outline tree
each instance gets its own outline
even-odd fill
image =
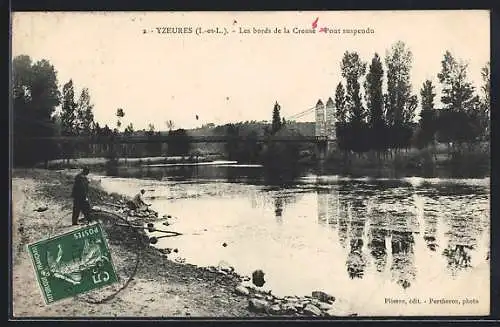
[[[481,108],[480,112],[481,120],[481,128],[483,132],[482,138],[489,139],[490,125],[490,109],[491,105],[490,94],[491,90],[490,77],[490,61],[481,69],[481,75],[483,80],[483,84],[481,87],[482,94],[481,101]]]
[[[344,158],[347,159],[347,151],[349,148],[347,142],[347,107],[345,90],[342,82],[339,82],[336,88],[335,95],[335,100],[334,102],[335,106],[336,122],[335,126],[336,132],[337,142],[340,149],[344,150]]]
[[[490,62],[488,62],[481,70],[481,75],[484,83],[481,89],[483,93],[483,98],[485,103],[489,106],[490,106],[490,92],[491,88],[490,77]]]
[[[121,108],[117,108],[115,116],[116,114],[117,120],[116,127],[112,132],[112,136],[111,141],[113,141],[109,144],[110,148],[110,164],[114,169],[114,166],[117,162],[118,158],[118,153],[117,148],[119,148],[115,142],[115,136],[119,135],[119,130],[122,124],[122,119],[125,115],[125,111]]]
[[[384,72],[381,60],[378,54],[376,52],[373,58],[365,81],[366,99],[368,110],[368,122],[371,132],[371,147],[379,151],[383,149],[386,144],[384,135],[385,133],[385,126],[383,114],[383,98],[382,85]]]
[[[77,134],[81,136],[87,136],[87,137],[92,135],[92,129],[94,122],[93,106],[90,101],[90,96],[87,88],[83,88],[77,103],[76,104],[76,124]],[[79,150],[85,153],[90,153],[91,149],[91,145],[88,143],[83,143],[79,145]]]
[[[434,86],[430,80],[426,80],[423,84],[421,90],[420,89],[422,111],[428,110],[434,110],[434,99],[436,95],[434,92],[435,91],[435,87]]]
[[[134,132],[134,128],[132,123],[129,123],[129,125],[127,125],[124,131],[124,134],[127,135],[132,135]]]
[[[103,129],[102,127],[102,135],[105,136],[112,136],[113,134],[113,132],[110,127],[106,124],[105,125]]]
[[[417,95],[411,95],[403,108],[402,116],[404,125],[405,124],[411,124],[413,123],[416,116],[416,110],[418,106],[418,99]]]
[[[91,105],[89,92],[87,88],[83,88],[77,104],[77,111],[76,109],[79,134],[84,135],[91,135],[93,123],[94,123],[93,104]]]
[[[412,66],[413,55],[404,42],[398,40],[386,54],[385,61],[387,68],[387,94],[385,99],[386,109],[385,107],[386,116],[385,120],[391,131],[393,142],[392,147],[399,148],[408,146],[411,136],[411,129],[413,120],[418,102],[417,97],[411,94],[410,73]]]
[[[118,108],[116,112],[117,120],[117,132],[121,126],[122,125],[121,120],[125,115],[125,113],[123,109],[122,108]]]
[[[60,103],[60,92],[58,88],[57,78],[57,74],[53,65],[51,65],[49,61],[42,59],[33,65],[32,69],[33,71],[33,77],[31,87],[31,96],[34,112],[38,116],[47,117],[51,117],[55,109]]]
[[[76,107],[73,82],[71,79],[63,86],[62,95],[62,102],[60,120],[61,118],[61,135],[66,136],[73,136],[77,134]],[[67,142],[63,142],[62,146],[63,158],[64,156],[69,164],[69,159],[74,155],[75,146]]]
[[[341,64],[342,77],[346,78],[347,86],[346,88],[347,92],[347,101],[348,115],[351,122],[365,122],[366,114],[361,102],[360,86],[359,79],[366,73],[366,63],[362,62],[357,52],[351,52],[345,51]]]
[[[436,114],[434,106],[434,99],[436,95],[434,86],[430,80],[426,80],[423,84],[420,91],[421,101],[421,105],[422,109],[420,115],[419,128],[416,137],[417,147],[422,148],[428,145],[433,142],[435,138],[436,128]]]
[[[273,109],[272,121],[272,125],[271,128],[272,134],[276,133],[281,127],[282,123],[280,116],[280,105],[276,102]]]
[[[54,123],[54,135],[55,135],[59,136],[62,135],[62,126],[61,113],[59,112],[55,112],[51,118],[51,119]]]
[[[359,153],[368,150],[369,148],[366,142],[367,138],[366,136],[367,126],[366,121],[367,113],[361,102],[360,84],[359,79],[366,73],[366,63],[362,62],[359,56],[356,52],[350,52],[346,51],[342,59],[341,66],[342,75],[346,80],[346,86],[347,98],[346,96],[347,118],[350,122],[345,128],[343,137],[346,140],[345,147]]]
[[[76,135],[76,105],[74,97],[74,91],[73,82],[71,79],[63,86],[62,95],[61,118],[61,131],[62,135]]]
[[[102,130],[99,123],[98,122],[94,122],[93,129],[93,131],[94,135],[99,136],[101,135],[102,131]]]
[[[382,82],[384,73],[381,60],[376,52],[369,68],[369,71],[366,77],[365,85],[366,95],[366,101],[369,112],[368,117],[369,117],[368,121],[371,126],[375,126],[379,121],[383,121],[383,103]]]
[[[444,109],[456,114],[444,114],[439,121],[440,131],[443,139],[459,144],[473,141],[481,134],[480,127],[480,123],[481,119],[480,115],[481,109],[479,97],[475,95],[475,88],[469,80],[467,74],[468,64],[461,60],[456,60],[449,51],[446,51],[441,62],[441,70],[437,77],[442,85],[442,94],[441,101],[444,105]]]
[[[175,125],[173,121],[172,120],[168,120],[166,123],[166,125],[169,131],[173,129]]]
[[[13,87],[13,116],[14,120],[13,133],[14,144],[13,155],[14,165],[31,165],[41,160],[46,162],[56,155],[56,143],[39,138],[54,136],[57,130],[55,120],[51,118],[56,108],[60,103],[60,93],[58,87],[57,74],[53,65],[43,59],[33,64],[30,57],[26,55],[20,55],[13,59],[12,83]]]
[[[473,104],[474,88],[470,81],[468,81],[467,72],[468,65],[462,61],[456,60],[450,52],[446,51],[444,55],[444,58],[441,63],[441,72],[437,75],[439,80],[442,85],[442,94],[441,101],[445,106],[444,108],[449,110],[461,112],[470,110]]]
[[[398,41],[393,45],[391,49],[386,55],[385,60],[387,68],[387,102],[388,106],[386,119],[389,124],[394,125],[399,125],[403,123],[404,119],[403,111],[411,96],[410,72],[413,58],[412,53],[406,46],[404,42]]]
[[[335,96],[336,119],[337,122],[341,123],[345,123],[347,120],[346,103],[346,99],[345,90],[341,82],[339,82],[336,89]]]

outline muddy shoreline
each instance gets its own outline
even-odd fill
[[[169,252],[176,249],[158,249],[152,246],[146,229],[139,228],[149,223],[159,224],[168,221],[168,217],[160,217],[154,212],[146,216],[139,216],[125,208],[126,197],[116,194],[107,194],[97,182],[91,181],[89,199],[96,210],[95,215],[104,227],[118,270],[122,277],[121,285],[84,295],[67,301],[78,301],[84,305],[98,301],[102,310],[95,310],[94,316],[137,316],[160,317],[180,316],[207,317],[267,317],[271,316],[294,317],[329,317],[354,315],[343,301],[321,291],[315,291],[306,296],[289,296],[281,298],[264,291],[253,285],[249,276],[239,276],[232,267],[200,267],[190,264],[175,262],[169,259]],[[29,180],[39,184],[37,188],[38,192],[43,195],[41,200],[50,207],[52,202],[64,208],[65,214],[53,218],[51,223],[46,223],[54,230],[67,230],[71,222],[71,200],[69,196],[73,180],[74,172],[65,171],[31,170],[13,170],[13,184]],[[19,230],[17,253],[22,252],[24,243],[36,241],[24,232],[30,228],[23,218],[21,225],[14,228]],[[129,295],[138,279],[142,287],[134,300],[117,311],[116,305]],[[172,297],[176,305],[170,309],[166,302],[164,307],[161,302],[165,296]],[[175,224],[169,224],[168,230],[175,231]],[[20,220],[13,219],[13,226]],[[14,249],[14,260],[18,257]],[[136,305],[141,308],[132,308],[131,305]],[[155,294],[147,294],[149,289]],[[188,303],[182,306],[177,302]],[[131,229],[130,225],[138,226]]]

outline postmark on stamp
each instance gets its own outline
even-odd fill
[[[98,222],[57,236],[33,243],[28,245],[28,251],[31,256],[36,276],[46,304],[50,304],[63,299],[104,287],[117,282],[118,278],[102,228]]]

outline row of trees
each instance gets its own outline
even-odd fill
[[[337,123],[336,130],[340,148],[346,151],[363,152],[374,150],[380,153],[392,149],[408,148],[413,144],[423,148],[437,139],[442,142],[453,142],[457,144],[489,139],[490,84],[489,63],[482,69],[483,83],[479,96],[468,78],[468,66],[464,61],[458,60],[447,50],[441,63],[442,69],[437,75],[442,90],[441,101],[443,107],[438,110],[435,105],[435,87],[431,80],[425,80],[420,91],[420,101],[421,107],[420,118],[417,123],[418,95],[412,93],[412,87],[410,76],[413,58],[412,53],[403,41],[395,43],[385,57],[385,68],[379,55],[375,53],[368,68],[366,63],[362,61],[358,53],[346,51],[341,62],[342,76],[345,80],[338,83],[335,94],[336,119]],[[363,95],[360,84],[364,76]],[[384,77],[387,85],[384,92]]]
[[[71,79],[59,91],[57,73],[53,65],[48,60],[41,60],[34,63],[28,55],[21,55],[13,58],[13,87],[12,91],[13,107],[13,160],[15,165],[32,165],[40,161],[46,161],[64,154],[71,154],[76,150],[73,144],[58,144],[46,138],[56,136],[75,136],[94,135],[96,128],[94,120],[93,107],[88,89],[83,88],[78,98],[75,97],[74,85]],[[88,144],[80,144],[79,148],[83,151],[88,151]],[[60,105],[60,112],[55,111]]]
[[[60,129],[58,133],[62,136],[89,136],[94,134],[96,125],[94,121],[93,106],[90,100],[90,95],[87,88],[83,88],[77,101],[75,98],[75,94],[73,80],[70,79],[67,83],[63,85],[62,91],[61,112],[55,115],[56,121]],[[89,152],[90,148],[88,144],[79,144],[77,149],[73,143],[63,143],[61,146],[61,152],[67,160],[78,150],[84,152]]]
[[[412,54],[404,42],[397,42],[390,49],[383,60],[376,52],[369,65],[355,52],[345,52],[340,65],[343,81],[338,83],[335,93],[336,121],[336,132],[340,148],[346,152],[353,151],[359,153],[373,150],[379,153],[386,153],[390,149],[400,149],[416,145],[421,148],[433,144],[435,140],[460,144],[487,140],[489,136],[490,88],[490,78],[489,63],[482,69],[483,85],[478,91],[469,80],[467,64],[446,51],[437,78],[440,84],[442,108],[435,108],[436,87],[430,79],[424,82],[418,95],[413,93],[410,76],[413,58]],[[83,88],[79,96],[75,96],[73,80],[68,81],[59,91],[56,70],[47,60],[41,60],[34,64],[29,56],[21,55],[13,59],[14,153],[14,164],[31,164],[66,154],[71,157],[75,150],[74,143],[59,146],[39,137],[50,136],[113,136],[120,133],[126,112],[120,108],[116,111],[116,127],[101,126],[94,121],[93,107],[88,89]],[[272,113],[272,123],[266,128],[251,130],[240,124],[228,124],[213,130],[231,137],[225,148],[225,152],[232,160],[278,162],[281,155],[288,162],[292,162],[291,157],[297,158],[301,145],[270,142],[261,145],[255,140],[262,136],[271,137],[301,134],[291,127],[295,122],[286,122],[280,116],[281,105],[275,102]],[[191,150],[186,131],[182,129],[173,130],[173,122],[168,121],[169,134],[176,136],[176,142],[165,148],[160,144],[121,147],[129,155],[185,155]],[[153,137],[160,134],[152,124],[147,130],[135,131],[131,122],[122,130],[125,135],[144,135]],[[83,144],[76,150],[96,154],[95,150]],[[110,144],[105,146],[104,151],[114,152],[120,147]],[[236,139],[240,136],[247,136],[245,145]],[[420,119],[416,117],[420,103]],[[62,109],[55,113],[58,106]]]
[[[73,82],[71,79],[62,87],[62,104],[60,116],[61,135],[66,136],[75,136],[79,135],[84,136],[91,136],[95,127],[93,109],[93,105],[90,101],[90,96],[87,88],[83,88],[77,101],[75,101],[75,94]]]
[[[14,166],[28,166],[55,158],[71,158],[77,155],[107,155],[113,158],[123,155],[185,155],[189,152],[190,144],[186,140],[187,132],[182,129],[173,130],[173,121],[166,122],[169,129],[169,135],[176,136],[176,142],[167,147],[166,151],[161,144],[149,143],[142,146],[133,145],[121,146],[113,143],[113,137],[121,133],[125,135],[136,135],[155,136],[160,134],[151,123],[147,130],[135,131],[131,122],[121,131],[125,115],[125,110],[119,107],[116,111],[116,126],[111,128],[107,125],[101,127],[94,119],[94,109],[88,88],[83,88],[78,97],[75,93],[75,85],[73,80],[69,80],[60,90],[58,84],[57,73],[53,65],[48,60],[41,60],[34,63],[28,55],[21,55],[13,58],[13,139],[14,143],[13,152]],[[64,143],[57,143],[45,138],[55,136],[78,136],[111,137],[110,143],[99,146],[92,146],[87,143],[76,144],[72,142]]]
[[[191,145],[189,141],[187,131],[181,128],[173,130],[169,129],[166,135],[173,136],[173,141],[164,143],[153,142],[141,144],[122,144],[120,145],[115,143],[115,137],[121,134],[125,136],[144,136],[148,138],[153,138],[164,134],[155,128],[154,124],[148,124],[148,128],[136,131],[132,123],[129,123],[121,132],[122,121],[125,114],[124,110],[120,108],[116,112],[117,119],[117,128],[111,129],[106,125],[102,129],[98,123],[95,123],[91,135],[95,137],[99,142],[99,137],[105,137],[110,141],[104,144],[100,142],[101,146],[95,146],[93,150],[85,152],[95,156],[106,155],[113,159],[121,157],[166,156],[164,155],[175,156],[185,156],[189,154],[191,149]]]

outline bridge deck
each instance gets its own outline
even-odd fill
[[[73,136],[49,137],[37,138],[37,140],[49,140],[59,142],[98,144],[117,143],[124,144],[129,143],[133,144],[144,143],[159,143],[178,142],[201,143],[216,143],[239,142],[249,141],[264,142],[288,142],[311,143],[318,143],[325,142],[329,140],[326,136],[300,136],[278,137],[247,137],[239,136],[235,137],[221,136],[178,136],[156,135],[154,136],[139,136],[97,137],[93,136],[91,137]]]

